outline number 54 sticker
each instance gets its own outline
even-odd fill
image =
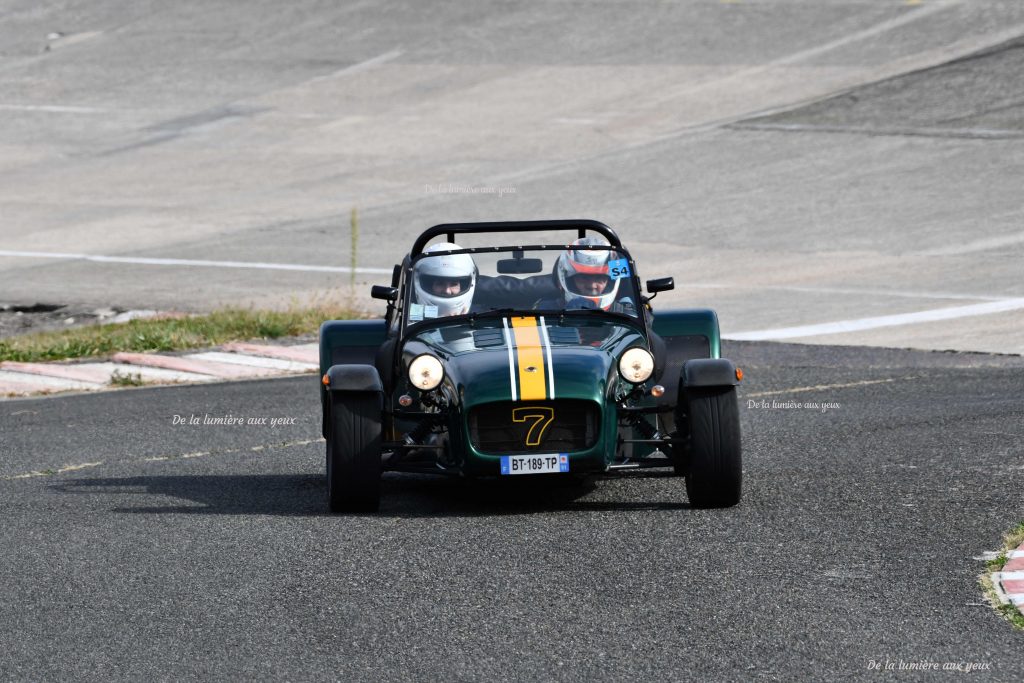
[[[609,270],[609,277],[614,280],[630,277],[631,276],[628,259],[616,259],[608,262]]]

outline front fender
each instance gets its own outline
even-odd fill
[[[386,324],[382,318],[375,320],[329,320],[322,323],[319,332],[319,364],[321,377],[329,372],[333,365],[374,364],[376,355],[387,335]],[[326,386],[320,383],[320,395],[324,418],[324,435],[326,439],[327,396]]]
[[[329,368],[326,374],[327,379],[326,390],[333,393],[341,391],[354,392],[383,392],[383,385],[377,370],[373,365],[355,364],[349,365],[335,365]]]
[[[377,351],[385,340],[387,332],[384,319],[375,320],[326,320],[320,327],[319,340],[320,374],[324,374],[332,365],[349,364],[373,364]]]
[[[684,364],[694,359],[718,359],[720,355],[720,334],[717,314],[712,309],[672,309],[657,312],[653,321],[653,332],[664,341],[664,369],[657,381],[666,388],[662,398],[653,400],[652,404],[671,408],[684,387],[680,381]],[[674,427],[670,418],[665,420],[667,428],[671,431]]]
[[[683,365],[680,375],[680,387],[684,390],[688,388],[734,386],[739,384],[736,367],[733,362],[727,359],[716,358],[714,359],[695,359],[687,360]]]
[[[325,439],[328,434],[329,404],[329,394],[333,394],[345,392],[376,393],[381,396],[383,402],[383,385],[377,369],[373,365],[358,364],[332,365],[324,374],[325,382],[321,381],[320,391],[322,410],[322,433]]]
[[[717,315],[713,309],[671,309],[655,313],[652,326],[653,331],[665,340],[671,360],[678,360],[676,367],[686,358],[720,358],[720,333]]]

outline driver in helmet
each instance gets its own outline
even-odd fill
[[[450,254],[446,255],[423,258],[416,265],[414,276],[415,303],[425,306],[436,307],[436,317],[443,317],[468,313],[472,304],[478,273],[475,263],[469,254]],[[461,250],[457,244],[444,242],[431,245],[422,253],[427,254],[438,252]],[[435,317],[428,314],[424,310],[424,317]]]
[[[609,249],[566,249],[559,257],[555,266],[555,278],[562,299],[540,299],[534,308],[579,309],[585,308],[602,309],[608,311],[634,313],[635,309],[631,300],[626,298],[616,302],[620,281],[610,277],[609,265],[613,252]],[[609,243],[601,237],[582,237],[571,243],[569,247],[610,247]]]

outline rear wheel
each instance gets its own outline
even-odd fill
[[[329,509],[333,512],[360,511],[374,511],[379,509],[381,469],[381,420],[382,402],[380,394],[371,392],[359,393],[331,392],[329,398],[329,418],[326,454],[326,467]]]
[[[689,389],[685,394],[686,419],[689,435],[689,448],[686,478],[686,488],[691,505],[700,508],[712,508],[729,507],[737,504],[741,497],[742,471],[741,445],[738,404],[735,386]]]

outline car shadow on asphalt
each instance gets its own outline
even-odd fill
[[[621,500],[623,489],[609,490],[609,479],[661,478],[665,476],[649,472],[582,478],[552,477],[528,481],[496,479],[466,480],[443,477],[386,473],[382,479],[381,510],[368,516],[395,517],[466,517],[582,511],[677,510],[691,508],[686,502],[656,500],[658,493],[652,489],[652,500]],[[325,482],[322,474],[196,475],[74,479],[51,485],[50,490],[62,494],[109,495],[116,503],[111,512],[134,514],[200,514],[303,516],[327,516]]]

